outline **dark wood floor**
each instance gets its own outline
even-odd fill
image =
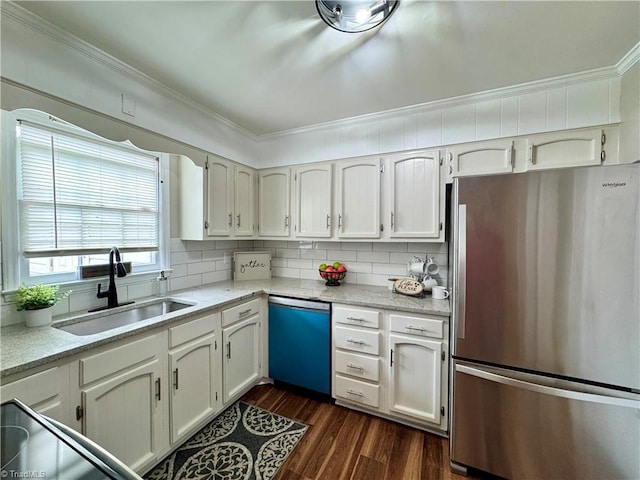
[[[241,399],[246,402],[306,424],[310,428],[280,470],[274,480],[295,480],[314,479],[333,480],[424,479],[479,480],[475,476],[462,477],[449,471],[448,439],[326,402],[317,401],[270,385],[261,385],[255,387]]]

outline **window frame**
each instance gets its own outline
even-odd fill
[[[117,142],[100,136],[44,112],[28,109],[19,109],[11,112],[2,110],[2,160],[0,164],[2,183],[2,292],[12,292],[22,283],[32,284],[38,282],[80,287],[85,284],[93,284],[97,278],[81,279],[79,271],[32,276],[29,275],[29,259],[22,253],[18,228],[12,227],[19,224],[18,210],[17,161],[18,147],[16,133],[19,118],[47,128],[47,122],[57,121],[55,128],[98,141],[137,147],[131,141]],[[141,265],[134,265],[129,279],[122,279],[121,283],[138,282],[141,275],[151,275],[156,276],[159,271],[169,271],[170,227],[170,154],[160,152],[151,152],[141,149],[158,157],[159,180],[158,191],[159,198],[158,247],[155,264]],[[108,253],[108,247],[104,253]]]

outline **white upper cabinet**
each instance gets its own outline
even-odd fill
[[[255,214],[255,170],[216,156],[208,156],[204,168],[185,156],[179,156],[180,204],[180,224],[181,238],[187,240],[205,240],[215,238],[250,237],[254,236]]]
[[[295,236],[299,238],[329,238],[332,234],[332,218],[333,168],[332,164],[320,164],[316,165],[304,166],[296,168],[294,176],[295,192]]]
[[[254,228],[255,218],[254,220],[255,200],[254,196],[255,188],[255,171],[248,167],[237,165],[235,167],[235,237],[250,237],[254,235]]]
[[[394,157],[390,159],[390,183],[389,200],[390,210],[389,215],[390,237],[414,238],[436,238],[440,236],[440,229],[442,220],[440,208],[441,196],[444,186],[441,181],[440,164],[440,150],[432,150],[411,155]]]
[[[337,233],[337,238],[380,238],[381,229],[380,216],[380,162],[379,158],[337,162],[337,214],[338,218]]]
[[[527,170],[535,170],[594,165],[600,165],[605,158],[604,149],[606,138],[602,129],[587,129],[575,131],[550,133],[533,136],[526,139]]]
[[[448,147],[446,156],[447,164],[447,178],[479,175],[510,173],[514,170],[514,141],[511,139],[499,139],[497,140],[479,142]]]
[[[258,178],[258,206],[259,210],[258,231],[260,237],[288,237],[290,233],[291,216],[290,215],[290,168],[279,168],[275,169],[260,170]]]
[[[210,237],[219,236],[230,236],[233,232],[233,227],[232,218],[233,214],[234,168],[232,163],[223,159],[215,157],[210,157],[207,161],[207,165],[205,169],[207,181],[207,199],[206,203],[207,211],[207,218],[205,226],[206,230],[206,235]]]

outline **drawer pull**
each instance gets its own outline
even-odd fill
[[[348,394],[356,396],[361,398],[364,397],[364,393],[363,392],[359,392],[349,389],[347,392]]]
[[[364,322],[366,321],[366,319],[358,317],[350,317],[352,316],[348,317],[347,316],[347,320],[353,321]]]
[[[239,317],[243,317],[252,312],[252,310],[250,307],[249,309],[239,312]]]
[[[424,332],[428,330],[423,327],[415,327],[411,325],[407,325],[405,328],[408,330],[414,330],[422,332]]]
[[[358,340],[354,340],[350,338],[348,338],[347,341],[349,343],[360,345],[364,345],[365,343],[364,341]]]
[[[348,365],[347,363],[347,368],[358,370],[362,372],[364,372],[364,367],[359,366],[349,363]]]

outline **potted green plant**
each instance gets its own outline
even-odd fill
[[[58,294],[58,285],[46,285],[42,283],[38,283],[32,286],[21,285],[16,292],[15,300],[18,311],[24,311],[25,324],[30,327],[42,326],[51,323],[53,306],[61,300],[69,295],[72,291],[68,291],[62,294]]]

